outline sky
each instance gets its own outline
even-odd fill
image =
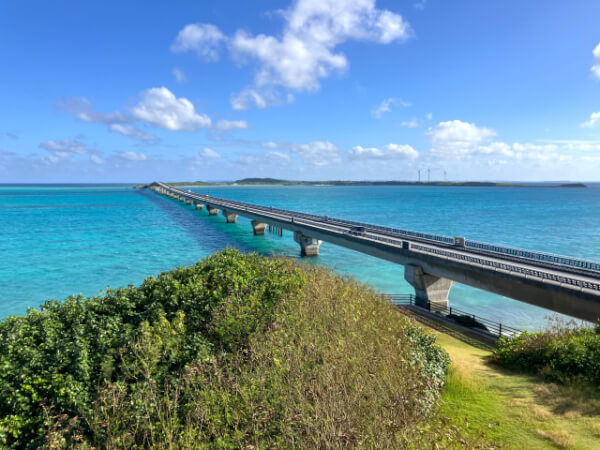
[[[600,181],[600,1],[588,0],[566,2],[529,0],[381,0],[213,1],[22,0],[0,2],[0,183],[148,182],[152,181],[235,180],[250,176],[306,180],[415,180],[448,181],[482,180],[497,181]]]

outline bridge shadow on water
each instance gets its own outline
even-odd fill
[[[207,214],[192,210],[186,204],[183,208],[180,203],[141,189],[138,193],[161,208],[178,226],[182,230],[186,232],[196,241],[201,245],[204,250],[209,254],[228,248],[235,248],[246,253],[256,251],[247,245],[211,224],[207,217],[197,217],[201,214]]]

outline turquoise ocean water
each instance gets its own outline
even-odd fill
[[[253,236],[250,222],[240,217],[237,224],[226,224],[222,216],[213,217],[146,190],[135,190],[130,186],[105,186],[0,186],[0,317],[25,313],[28,307],[38,307],[45,299],[62,299],[71,294],[96,295],[108,285],[140,284],[145,277],[180,266],[190,265],[213,252],[229,247],[269,254],[299,255],[299,248],[288,231],[281,237],[271,234],[260,237]],[[392,186],[340,187],[238,187],[210,187],[210,194],[225,198],[453,236],[458,235],[476,240],[600,260],[600,186],[584,189],[562,188],[513,188]],[[327,265],[342,273],[348,273],[386,293],[411,293],[412,289],[403,279],[403,267],[323,242],[320,256],[310,261],[315,264]],[[451,305],[520,328],[536,329],[544,326],[548,311],[461,285],[454,285],[450,297]],[[192,188],[195,192],[206,193],[209,188]]]

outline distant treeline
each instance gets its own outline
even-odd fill
[[[168,183],[173,186],[192,186],[247,185],[257,185],[290,186],[294,185],[307,186],[441,186],[464,187],[554,187],[583,188],[587,187],[584,183],[549,184],[537,185],[530,184],[485,182],[472,181],[462,182],[450,182],[446,181],[422,182],[392,180],[386,181],[363,181],[341,180],[315,181],[289,180],[270,178],[244,178],[239,180],[228,182],[224,181],[220,182],[188,181],[174,182]],[[134,187],[137,188],[146,188],[151,184],[141,184]]]

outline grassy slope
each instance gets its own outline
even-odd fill
[[[443,400],[442,414],[461,425],[466,435],[476,442],[482,435],[487,440],[509,448],[570,448],[593,449],[600,448],[600,393],[592,389],[567,387],[541,381],[537,377],[516,374],[487,363],[492,348],[472,340],[448,328],[440,331],[439,327],[434,333],[438,335],[438,342],[451,356],[452,364]]]

